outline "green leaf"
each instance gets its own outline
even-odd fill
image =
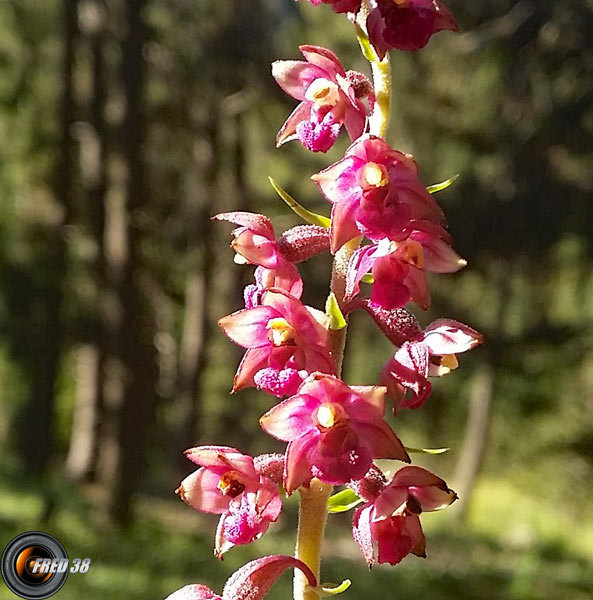
[[[329,513],[337,513],[346,512],[357,506],[359,504],[363,502],[363,499],[358,496],[355,492],[349,489],[346,489],[331,496],[328,501],[328,509]]]
[[[373,284],[374,282],[374,278],[372,274],[370,273],[368,273],[364,275],[363,276],[361,280],[361,281],[368,284]]]
[[[277,183],[272,177],[268,177],[270,183],[276,192],[285,203],[299,216],[308,223],[321,226],[327,228],[329,228],[331,221],[329,218],[310,211],[305,208],[300,204]]]
[[[378,63],[380,62],[375,52],[370,43],[370,41],[367,35],[361,27],[357,24],[355,24],[358,42],[360,46],[362,54],[369,62],[374,63]]]
[[[335,294],[332,291],[327,298],[325,307],[326,313],[330,318],[330,329],[335,330],[343,329],[347,324],[336,298]]]
[[[441,191],[449,187],[459,178],[459,174],[457,174],[445,181],[427,187],[427,191],[431,194]]]
[[[418,448],[404,447],[408,453],[419,453],[431,455],[437,455],[442,454],[447,452],[451,449],[447,447],[441,448]]]
[[[324,597],[330,596],[334,596],[342,593],[350,587],[352,583],[350,579],[345,579],[341,584],[337,585],[338,584],[328,583],[322,584],[321,589]]]
[[[315,591],[319,598],[324,598],[328,597],[335,596],[342,593],[348,589],[351,585],[351,580],[347,579],[340,584],[326,583],[316,587],[306,586],[310,589]]]

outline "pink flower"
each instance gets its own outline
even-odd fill
[[[362,478],[371,467],[373,458],[392,458],[409,462],[409,458],[399,439],[383,419],[385,410],[385,389],[380,387],[352,388],[336,377],[316,372],[304,381],[297,394],[275,406],[260,419],[261,426],[268,433],[278,439],[289,442],[286,457],[284,484],[286,491],[290,493],[300,486],[306,484],[314,477],[334,485]]]
[[[242,264],[248,263],[258,265],[256,272],[256,288],[251,292],[262,291],[267,287],[277,287],[287,291],[296,297],[300,298],[303,288],[303,284],[297,269],[293,263],[285,258],[279,248],[272,223],[266,216],[254,213],[237,211],[238,212],[222,213],[215,215],[212,219],[229,221],[240,226],[232,232],[234,237],[231,247],[236,251],[235,262]]]
[[[199,511],[221,515],[217,531],[215,545],[215,555],[220,556],[235,545],[246,544],[258,539],[266,532],[270,523],[276,521],[281,511],[282,503],[278,493],[276,483],[255,469],[253,457],[241,454],[237,449],[221,446],[203,446],[189,449],[184,453],[188,458],[202,467],[182,480],[176,492],[186,503]]]
[[[372,88],[353,84],[336,55],[330,50],[316,46],[304,45],[299,48],[307,61],[275,61],[272,66],[272,75],[285,92],[300,102],[279,131],[276,142],[278,146],[297,138],[306,148],[315,152],[326,152],[334,143],[343,124],[352,140],[356,139],[362,134],[366,124],[367,110],[358,94],[365,94]],[[355,80],[359,82],[361,75],[356,73]]]
[[[429,309],[430,301],[426,272],[448,273],[454,272],[464,267],[467,263],[450,247],[450,237],[444,229],[429,222],[415,221],[408,226],[414,227],[408,237],[400,242],[393,242],[387,239],[382,240],[377,244],[366,246],[355,251],[350,259],[347,276],[346,296],[348,300],[359,293],[359,284],[363,276],[371,270],[374,280],[371,296],[373,302],[388,310],[399,308],[412,301],[425,310]]]
[[[443,213],[419,179],[417,166],[412,156],[394,150],[381,138],[365,135],[350,146],[344,158],[312,177],[328,200],[333,204],[330,235],[332,252],[336,252],[346,242],[363,234],[375,241],[385,238],[399,242],[410,234],[410,220],[426,220],[441,226],[445,223]]]
[[[197,584],[188,585],[168,596],[165,600],[262,600],[279,577],[288,568],[298,568],[304,573],[311,587],[317,587],[317,582],[315,576],[307,565],[296,558],[280,555],[272,555],[253,560],[236,571],[227,581],[224,587],[222,597],[217,595],[209,588],[203,585]]]
[[[374,485],[375,496],[367,498],[368,502],[356,511],[353,524],[353,534],[364,555],[370,568],[375,562],[375,553],[374,544],[377,545],[377,559],[379,563],[397,564],[409,553],[425,557],[425,539],[418,514],[422,512],[439,510],[448,506],[457,499],[456,493],[449,489],[444,481],[425,469],[415,466],[407,466],[400,469],[394,476],[391,482],[381,489]]]
[[[231,247],[236,251],[235,260],[238,264],[247,263],[258,265],[255,274],[256,285],[249,285],[245,292],[246,307],[250,308],[259,304],[259,297],[264,290],[272,287],[282,289],[299,299],[303,290],[303,284],[295,264],[309,259],[318,254],[329,250],[329,235],[326,228],[312,225],[303,225],[294,227],[284,232],[280,238],[276,239],[274,228],[270,220],[265,215],[238,211],[215,215],[212,219],[229,221],[240,226],[233,231],[234,238]]]
[[[332,374],[336,371],[329,347],[329,336],[327,326],[327,318],[323,313],[305,305],[282,290],[273,289],[262,292],[260,305],[239,311],[219,320],[219,324],[228,337],[247,350],[235,376],[233,391],[255,386],[279,397],[294,394],[305,377],[314,370]]]
[[[360,9],[361,4],[361,0],[309,0],[310,3],[317,6],[323,3],[326,4],[331,4],[332,8],[335,13],[344,13],[348,12],[357,13]]]
[[[396,413],[403,408],[418,408],[425,403],[432,389],[427,377],[442,376],[457,368],[458,364],[455,354],[467,351],[483,342],[483,336],[468,326],[450,319],[439,319],[430,325],[414,339],[403,343],[383,369],[382,383],[387,386],[389,393],[394,400]],[[406,397],[407,390],[411,391],[411,397]]]
[[[372,10],[367,19],[367,28],[370,40],[378,55],[382,60],[388,50],[392,48],[407,51],[415,51],[425,46],[433,34],[439,31],[446,30],[458,31],[458,26],[454,18],[439,0],[377,0],[377,7]]]

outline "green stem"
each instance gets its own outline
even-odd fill
[[[369,120],[370,134],[385,138],[388,130],[390,117],[392,83],[391,78],[391,69],[389,53],[387,53],[382,61],[379,60],[369,41],[366,25],[367,18],[371,10],[369,0],[362,0],[360,10],[356,18],[357,35],[363,54],[371,64],[373,83],[376,99],[375,105]]]
[[[299,521],[295,556],[306,563],[315,575],[319,583],[320,574],[321,550],[327,516],[327,503],[333,489],[331,485],[323,483],[317,479],[313,479],[308,488],[304,487],[299,488],[300,499],[299,512]],[[318,594],[308,586],[307,579],[300,570],[295,570],[294,583],[294,600],[318,600]]]
[[[384,138],[385,139],[389,125],[391,108],[391,70],[389,54],[387,54],[381,62],[372,61],[371,64],[373,78],[373,82],[376,98],[374,109],[369,121],[371,134]]]

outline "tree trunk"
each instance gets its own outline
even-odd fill
[[[84,192],[86,221],[95,250],[95,256],[91,266],[93,287],[92,296],[94,326],[90,333],[90,340],[78,350],[74,418],[66,469],[70,477],[78,481],[93,481],[97,474],[101,427],[104,409],[103,392],[105,363],[106,359],[105,306],[104,300],[106,271],[104,238],[105,232],[105,197],[107,186],[107,129],[105,120],[106,94],[106,84],[104,50],[105,17],[103,5],[99,0],[91,0],[81,7],[79,19],[83,33],[90,40],[92,85],[89,107],[89,122],[78,126],[77,133],[80,149],[80,170]]]
[[[62,85],[59,112],[59,142],[57,163],[53,185],[55,197],[62,209],[62,216],[48,240],[47,266],[49,286],[43,299],[41,326],[43,330],[36,364],[33,371],[32,394],[23,425],[22,448],[25,469],[28,473],[40,475],[44,472],[52,455],[55,395],[63,337],[62,310],[64,293],[63,286],[67,265],[64,226],[69,222],[72,205],[73,161],[73,141],[70,131],[74,118],[73,79],[74,49],[77,32],[76,0],[64,0],[62,4],[63,52],[61,80]]]
[[[117,347],[123,372],[123,396],[117,410],[117,455],[110,499],[110,513],[117,524],[123,527],[130,524],[132,513],[132,501],[146,467],[146,440],[154,415],[154,398],[157,375],[154,342],[154,323],[142,292],[142,269],[140,253],[141,234],[136,220],[142,206],[148,202],[146,189],[143,150],[145,123],[143,96],[145,73],[143,54],[146,30],[142,14],[146,0],[126,0],[125,11],[126,33],[121,45],[122,57],[121,75],[125,100],[125,108],[122,127],[123,172],[125,183],[125,206],[124,251],[117,291],[121,312],[117,335]]]
[[[458,517],[462,520],[466,520],[468,515],[473,491],[483,458],[487,440],[490,420],[490,410],[493,391],[493,376],[492,367],[487,364],[477,369],[471,386],[469,407],[464,439],[454,477],[455,487],[461,499],[458,510]]]

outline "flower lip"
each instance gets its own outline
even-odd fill
[[[216,487],[222,492],[222,494],[231,498],[235,498],[245,491],[245,485],[239,480],[237,471],[228,471],[223,474]]]
[[[389,182],[389,174],[385,166],[374,162],[368,162],[361,170],[360,174],[361,182],[361,186],[364,189],[375,189],[385,187]]]
[[[333,82],[324,78],[317,78],[309,85],[305,93],[305,98],[320,107],[325,106],[331,107],[336,106],[340,99],[338,86]]]

